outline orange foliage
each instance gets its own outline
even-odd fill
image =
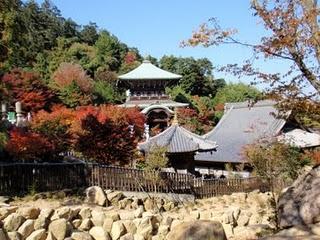
[[[93,87],[93,82],[91,78],[90,78],[79,64],[69,63],[61,63],[57,70],[53,73],[53,78],[56,84],[59,89],[62,89],[69,86],[73,83],[77,83],[76,84],[82,91],[86,93],[90,93],[92,91]]]

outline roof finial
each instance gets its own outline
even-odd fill
[[[147,53],[144,57],[143,62],[144,63],[151,63],[150,60],[150,54]]]
[[[177,108],[175,108],[174,111],[174,117],[172,123],[172,125],[179,125],[178,117],[177,112]]]

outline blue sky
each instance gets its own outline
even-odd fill
[[[250,0],[226,0],[222,1],[204,0],[138,0],[134,1],[130,0],[119,0],[115,1],[107,0],[51,0],[61,11],[62,15],[66,18],[70,17],[80,24],[86,24],[90,21],[95,22],[101,28],[106,29],[115,35],[123,42],[132,47],[137,47],[143,56],[149,54],[155,57],[159,58],[166,54],[187,57],[191,56],[196,58],[205,57],[209,58],[215,65],[222,65],[230,63],[241,63],[246,57],[250,57],[250,51],[244,47],[235,47],[229,46],[205,48],[200,47],[192,48],[180,48],[179,44],[182,40],[187,39],[198,26],[212,17],[216,17],[223,27],[237,28],[239,32],[238,38],[253,43],[257,42],[265,32],[263,26],[259,23],[259,19],[254,17],[250,8]],[[271,72],[276,71],[280,71],[286,66],[277,62],[268,63],[262,62],[264,69]],[[215,77],[223,77],[229,81],[240,81],[231,75],[214,72]],[[244,82],[249,82],[249,79],[240,79]]]

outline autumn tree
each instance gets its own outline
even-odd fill
[[[89,160],[104,164],[118,164],[122,165],[127,164],[132,160],[133,152],[136,148],[136,144],[134,141],[134,137],[131,135],[129,125],[122,123],[117,123],[113,121],[101,111],[98,110],[93,112],[89,112],[80,119],[81,130],[77,133],[75,145],[75,150],[82,153],[84,157]]]
[[[27,112],[35,112],[41,109],[49,109],[53,103],[57,101],[56,97],[53,91],[45,85],[43,81],[40,78],[38,74],[32,72],[26,71],[19,69],[15,69],[10,72],[4,75],[0,80],[1,84],[4,88],[4,94],[3,98],[11,105],[18,101],[22,102],[23,109]]]
[[[52,158],[53,146],[51,142],[46,138],[40,134],[35,133],[19,128],[15,128],[10,131],[8,143],[5,145],[5,149],[9,154],[15,161],[32,162],[40,162],[53,160]]]
[[[53,149],[53,153],[57,159],[59,154],[71,150],[73,141],[72,124],[74,123],[75,119],[76,112],[61,105],[57,105],[52,108],[49,112],[42,110],[33,116],[32,120],[30,124],[30,129],[34,132],[40,134],[48,139],[52,145]]]
[[[54,81],[53,86],[58,92],[59,97],[63,103],[70,107],[75,107],[81,105],[88,105],[91,101],[91,94],[93,87],[93,81],[86,73],[79,64],[67,63],[62,63],[52,76]]]
[[[237,39],[235,35],[237,31],[234,29],[222,29],[217,20],[213,18],[207,23],[201,25],[199,29],[195,31],[190,39],[182,43],[183,46],[193,46],[202,45],[206,47],[215,46],[226,44],[231,45],[231,44],[245,46],[253,50],[253,57],[247,60],[244,60],[244,64],[230,64],[221,68],[220,70],[230,72],[236,75],[240,76],[244,75],[254,77],[257,83],[261,82],[269,84],[268,93],[279,98],[282,107],[286,109],[292,109],[296,112],[303,112],[305,116],[314,117],[313,121],[319,121],[320,109],[319,101],[315,101],[319,97],[320,87],[319,73],[320,51],[319,43],[320,39],[318,19],[319,13],[319,9],[316,1],[310,0],[281,0],[277,1],[263,0],[253,0],[250,4],[255,16],[260,18],[266,30],[267,35],[261,38],[260,43],[250,43],[243,41]],[[268,60],[279,59],[291,63],[291,66],[287,69],[285,73],[269,73],[255,67],[254,61],[260,58]]]

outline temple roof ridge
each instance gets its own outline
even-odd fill
[[[146,141],[138,144],[138,147],[141,151],[148,152],[153,146],[168,147],[168,152],[171,153],[194,152],[199,151],[211,151],[216,150],[217,146],[215,142],[204,138],[203,137],[193,133],[182,127],[178,124],[173,124],[165,130],[157,135],[152,137]]]
[[[119,76],[118,78],[121,80],[128,80],[149,79],[154,79],[163,80],[178,79],[182,78],[182,76],[177,74],[172,73],[168,71],[162,69],[154,65],[148,60],[143,60],[142,64],[138,66],[138,67],[127,73]]]

